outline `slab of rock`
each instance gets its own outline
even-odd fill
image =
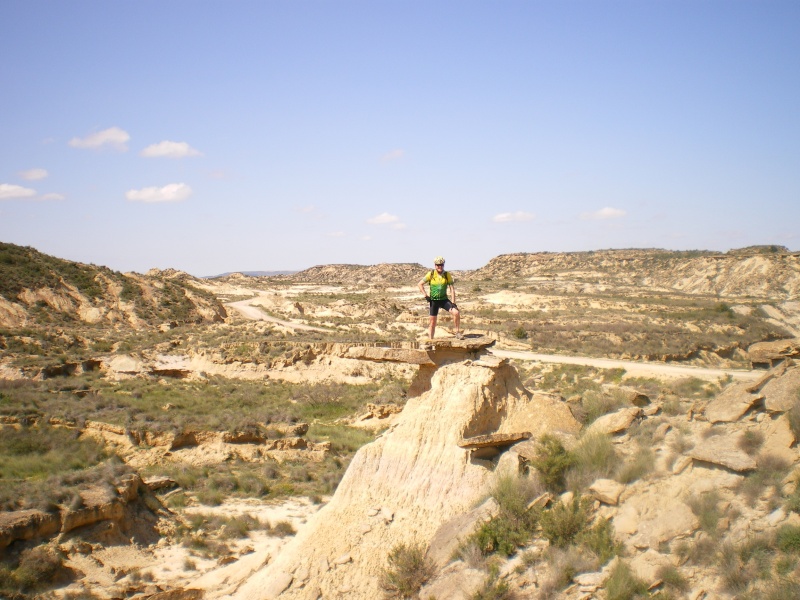
[[[787,370],[784,374],[769,381],[761,390],[765,398],[765,406],[768,411],[775,412],[785,412],[789,410],[797,403],[800,398],[800,367],[794,367]]]
[[[278,572],[268,581],[263,589],[263,595],[262,597],[268,600],[273,600],[277,597],[290,586],[293,580],[293,575],[283,572]]]
[[[756,460],[738,448],[736,438],[731,435],[716,435],[702,441],[689,451],[688,455],[695,460],[722,466],[737,472],[745,472],[755,470],[757,466]]]
[[[483,586],[487,576],[485,572],[467,567],[464,563],[459,561],[449,566],[433,581],[423,587],[420,591],[418,597],[422,600],[469,600]]]
[[[603,415],[590,424],[586,434],[614,434],[626,430],[641,413],[641,409],[637,407],[628,407],[609,414]]]
[[[626,486],[616,481],[608,479],[597,479],[589,488],[589,492],[599,501],[609,505],[617,505],[620,496]]]
[[[109,361],[105,363],[106,368],[111,371],[117,373],[131,375],[137,375],[144,372],[144,365],[142,361],[131,356],[127,355],[117,355]]]
[[[649,589],[661,581],[658,575],[661,568],[665,567],[674,566],[669,557],[652,549],[649,549],[644,552],[636,556],[630,561],[630,565],[635,574],[647,584]]]
[[[605,384],[601,387],[605,393],[621,397],[627,402],[632,405],[640,407],[644,407],[650,404],[650,399],[647,395],[632,387],[628,386],[621,386],[610,384]]]
[[[764,394],[751,392],[752,387],[751,383],[746,382],[731,385],[726,388],[713,400],[708,405],[705,410],[705,415],[709,422],[713,423],[722,422],[733,422],[737,421],[758,401],[764,398]]]
[[[493,498],[490,498],[471,511],[453,518],[442,524],[431,539],[427,555],[436,566],[442,567],[448,563],[457,549],[478,527],[498,514],[499,506]]]
[[[668,541],[680,536],[688,535],[699,527],[699,521],[688,505],[682,502],[676,501],[655,516],[651,518],[640,521],[637,528],[637,533],[631,537],[630,542],[633,547],[657,549],[662,542]]]
[[[431,365],[435,363],[430,356],[428,351],[420,349],[402,348],[390,348],[363,346],[354,346],[348,348],[343,357],[347,358],[380,362],[395,362],[418,365],[429,364]]]
[[[523,440],[531,439],[532,435],[530,432],[521,432],[519,433],[497,433],[477,436],[461,440],[458,444],[459,447],[467,449],[473,449],[489,447],[500,447],[509,446]]]
[[[778,456],[786,460],[790,463],[794,463],[798,457],[797,451],[794,446],[796,439],[791,427],[788,416],[784,414],[776,419],[772,420],[767,419],[765,423],[761,424],[761,429],[765,437],[764,442],[760,449],[760,455],[767,455]]]

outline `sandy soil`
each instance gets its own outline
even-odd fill
[[[764,376],[764,371],[747,371],[697,367],[659,363],[649,363],[610,359],[544,354],[529,352],[504,350],[493,348],[489,350],[493,355],[503,358],[552,363],[585,365],[605,369],[623,368],[629,376],[641,377],[676,378],[694,377],[709,380],[716,380],[730,376],[735,380],[754,380]]]

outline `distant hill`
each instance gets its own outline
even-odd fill
[[[800,299],[800,253],[792,253],[780,246],[753,246],[724,253],[705,251],[673,251],[657,249],[633,249],[562,253],[523,253],[500,255],[481,268],[464,274],[465,279],[550,279],[568,276],[572,279],[619,289],[639,287],[677,291],[691,294],[788,299]]]
[[[284,277],[295,282],[341,284],[398,284],[403,285],[416,284],[426,271],[425,267],[417,263],[384,263],[375,265],[334,264],[316,266]]]
[[[281,271],[240,271],[226,272],[221,274],[210,276],[202,276],[201,279],[211,279],[222,278],[238,274],[253,277],[269,277],[287,275],[291,275],[297,272],[292,270],[285,270]]]
[[[83,264],[50,256],[31,248],[0,242],[0,326],[8,327],[42,325],[91,324],[102,323],[139,329],[158,326],[165,323],[191,323],[219,321],[226,315],[225,310],[213,295],[191,285],[192,277],[174,270],[162,271],[154,270],[146,275],[133,273],[125,274],[100,266]]]

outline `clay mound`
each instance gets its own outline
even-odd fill
[[[491,486],[497,462],[473,458],[470,450],[458,446],[464,439],[491,433],[513,433],[523,429],[536,436],[546,431],[576,432],[579,428],[564,403],[529,394],[521,384],[516,371],[505,363],[492,368],[464,362],[445,365],[434,373],[429,391],[408,401],[394,428],[372,443],[363,447],[356,455],[331,501],[309,522],[275,562],[263,568],[240,587],[234,597],[243,599],[290,598],[342,597],[369,600],[383,596],[377,582],[391,548],[400,543],[429,542],[443,522],[471,510]]]

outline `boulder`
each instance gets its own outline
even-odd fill
[[[787,370],[781,375],[768,381],[761,390],[765,398],[765,406],[768,411],[775,412],[785,412],[789,410],[800,401],[800,367],[794,367]]]
[[[708,405],[705,410],[705,415],[708,421],[712,423],[723,422],[733,422],[738,420],[758,401],[764,398],[763,394],[751,392],[752,384],[745,382],[731,385],[727,387],[715,398]]]
[[[433,581],[422,587],[418,595],[420,600],[470,600],[483,586],[487,576],[484,571],[471,568],[459,561],[450,565]]]
[[[430,542],[427,555],[437,567],[442,568],[452,559],[455,552],[458,548],[478,527],[498,514],[499,506],[493,498],[489,498],[478,507],[466,513],[457,516],[442,524],[436,532]]]
[[[588,490],[596,499],[605,504],[612,505],[617,505],[620,495],[625,489],[625,485],[616,481],[608,479],[599,479],[592,483]]]
[[[609,414],[603,415],[590,424],[586,434],[614,434],[626,430],[641,413],[641,409],[637,407],[628,407]]]
[[[716,435],[703,440],[691,449],[688,454],[692,459],[724,467],[737,472],[748,472],[756,469],[757,461],[738,447],[736,437],[732,435]]]

